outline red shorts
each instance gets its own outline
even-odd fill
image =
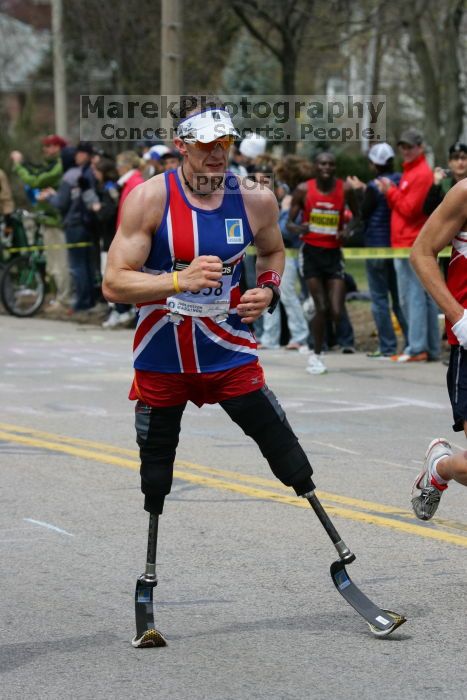
[[[165,373],[140,370],[135,370],[135,375],[129,395],[130,400],[141,400],[144,404],[155,407],[165,407],[183,404],[190,400],[196,405],[200,407],[205,403],[216,403],[261,389],[265,383],[263,370],[258,360],[229,370],[207,373]]]

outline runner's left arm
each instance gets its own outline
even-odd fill
[[[277,202],[271,190],[263,190],[249,196],[247,202],[247,209],[250,223],[254,232],[254,241],[257,255],[256,268],[257,279],[264,272],[272,270],[282,275],[285,263],[285,250],[278,223],[279,213]],[[252,323],[260,316],[272,301],[273,293],[271,289],[256,287],[247,291],[243,294],[237,307],[237,311],[245,323]]]

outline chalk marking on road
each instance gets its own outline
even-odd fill
[[[413,472],[413,467],[410,467],[406,464],[399,464],[399,462],[390,462],[386,459],[379,459],[379,457],[374,457],[370,455],[367,455],[367,459],[371,459],[372,462],[378,462],[378,464],[385,464],[390,467],[394,467],[397,469],[403,469],[410,472]],[[362,454],[362,459],[364,456]]]
[[[451,405],[449,403],[448,401],[444,402],[446,403],[432,402],[410,398],[401,397],[397,396],[387,396],[388,399],[390,399],[401,402],[401,403],[411,407],[415,407],[426,408],[430,410],[437,409],[444,410]]]
[[[23,518],[24,521],[43,527],[74,538],[74,535],[58,527],[46,522],[40,521],[30,518]]]
[[[297,415],[310,414],[338,413],[347,412],[357,412],[380,411],[397,408],[401,408],[420,407],[420,403],[416,403],[412,404],[405,401],[401,401],[384,404],[373,404],[363,403],[361,404],[349,402],[339,402],[330,402],[328,403],[341,404],[339,407],[328,407],[325,405],[315,409],[311,408],[306,408],[297,410]],[[439,410],[446,410],[447,406],[441,404],[435,407]],[[430,410],[434,410],[432,406]],[[348,404],[343,406],[342,404]]]
[[[175,469],[175,477],[195,484],[242,494],[263,500],[269,500],[296,507],[309,508],[308,502],[294,496],[261,489],[239,483],[221,480],[217,475],[227,474],[229,479],[237,479],[247,483],[266,483],[269,487],[278,488],[280,484],[266,479],[205,467],[188,462],[182,463],[177,461],[176,465],[182,464],[185,468],[197,469],[205,474],[211,473],[217,476],[205,476]],[[344,508],[327,503],[330,513],[344,518],[395,530],[457,545],[467,548],[467,537],[446,532],[437,528],[436,524],[419,525],[378,515],[373,512],[365,512]],[[68,454],[103,463],[111,464],[135,470],[139,470],[139,462],[118,457],[114,455],[90,451],[72,445],[31,438],[0,430],[0,440],[30,445]],[[329,500],[343,504],[392,515],[396,518],[413,517],[408,511],[322,492],[318,492],[325,502]]]
[[[343,448],[335,445],[331,443],[328,443],[315,440],[310,440],[311,443],[314,444],[326,447],[329,447],[338,451],[358,456],[361,454],[358,452],[347,448]]]
[[[465,444],[462,446],[455,443],[451,441],[449,441],[451,445],[452,446],[462,451],[466,451],[466,446]]]

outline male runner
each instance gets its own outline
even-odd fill
[[[233,421],[255,440],[275,475],[300,496],[313,489],[311,466],[274,395],[265,385],[263,371],[257,360],[256,341],[248,326],[278,301],[280,280],[284,265],[284,249],[278,225],[278,209],[273,192],[249,181],[247,191],[236,176],[226,173],[229,148],[237,134],[228,113],[219,106],[203,110],[197,98],[193,98],[189,107],[184,106],[174,115],[177,134],[174,143],[183,158],[179,168],[154,177],[134,190],[125,203],[121,223],[110,249],[103,287],[108,301],[138,304],[139,312],[134,344],[135,376],[129,397],[136,400],[136,428],[141,460],[141,487],[145,497],[145,509],[153,515],[162,513],[165,496],[171,491],[173,467],[183,411],[189,399],[199,407],[204,403],[219,403]],[[249,244],[254,241],[257,253],[257,286],[241,295],[239,289],[242,259]]]
[[[350,207],[354,210],[352,188],[342,180],[335,177],[336,162],[333,153],[326,152],[318,154],[314,160],[316,171],[316,177],[298,185],[293,195],[289,215],[288,229],[292,233],[300,236],[303,242],[299,260],[302,275],[305,279],[315,305],[315,314],[311,322],[314,345],[314,350],[309,356],[307,370],[310,374],[324,374],[327,370],[321,355],[325,337],[328,314],[333,322],[337,325],[343,316],[345,305],[345,283],[343,259],[341,251],[345,204],[347,199]],[[301,225],[295,223],[299,212],[303,212]]]
[[[412,248],[410,260],[427,291],[445,313],[447,335],[451,348],[450,360],[447,377],[448,390],[452,407],[454,420],[453,431],[463,431],[467,435],[467,180],[462,180],[447,193],[443,201],[426,222]],[[443,438],[437,438],[430,443],[426,452],[424,468],[415,481],[412,492],[412,505],[417,518],[424,520],[430,520],[436,511],[442,494],[451,479],[467,486],[467,452],[454,454],[448,441]],[[442,249],[452,243],[452,253],[446,283],[437,263],[437,256]]]

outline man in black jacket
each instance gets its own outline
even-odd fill
[[[73,279],[75,296],[73,306],[73,312],[87,312],[95,306],[94,277],[94,267],[92,255],[91,236],[91,230],[90,226],[92,214],[85,201],[84,193],[92,192],[93,178],[90,163],[93,150],[91,145],[85,142],[80,142],[76,149],[75,159],[76,167],[70,168],[64,175],[57,191],[50,189],[44,191],[40,196],[59,210],[62,215],[67,244],[78,245],[78,247],[69,247],[68,252],[70,270]]]
[[[434,183],[430,189],[426,198],[423,208],[424,213],[429,216],[439,205],[448,191],[458,182],[467,176],[467,145],[460,142],[457,142],[449,148],[448,171],[440,167],[434,168]]]

